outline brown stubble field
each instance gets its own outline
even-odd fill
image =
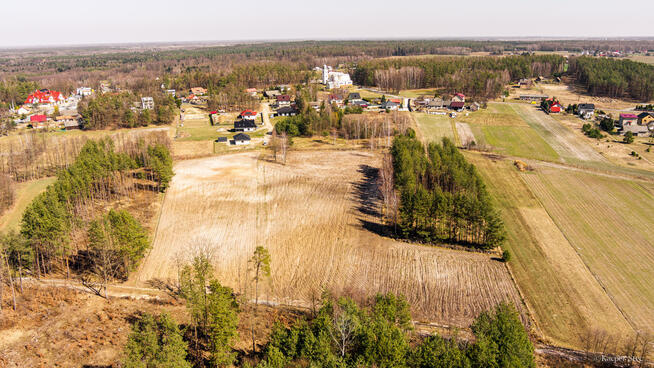
[[[467,326],[477,314],[506,299],[521,308],[520,298],[504,264],[492,259],[491,255],[403,243],[379,235],[378,203],[374,194],[375,169],[380,163],[379,155],[361,151],[303,151],[290,153],[286,166],[262,160],[257,153],[251,152],[179,162],[175,167],[176,175],[166,196],[152,250],[130,282],[141,285],[157,278],[175,280],[177,273],[176,258],[187,257],[198,247],[210,249],[218,280],[242,293],[249,293],[247,261],[257,245],[267,246],[272,256],[272,277],[262,291],[262,298],[268,302],[308,306],[323,290],[361,300],[380,292],[404,293],[413,307],[414,319],[463,327]]]

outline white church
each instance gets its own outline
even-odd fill
[[[326,85],[329,89],[340,88],[344,86],[349,86],[353,84],[349,74],[347,73],[337,72],[333,71],[331,66],[324,65],[323,68],[322,83]]]

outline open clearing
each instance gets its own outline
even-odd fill
[[[471,143],[474,142],[476,143],[475,136],[472,131],[469,125],[465,123],[456,122],[455,127],[456,125],[457,132],[460,142],[462,146],[466,146]]]
[[[533,194],[523,179],[530,181],[538,180],[539,175],[535,173],[519,173],[510,160],[498,160],[470,152],[465,156],[477,166],[501,211],[507,228],[507,239],[506,246],[514,256],[509,265],[541,332],[552,342],[566,346],[582,346],[581,336],[589,331],[608,331],[611,335],[627,336],[634,331],[568,240],[566,231],[562,232],[539,201]],[[580,226],[573,221],[567,228]],[[587,215],[600,217],[596,211]]]
[[[489,103],[486,109],[481,109],[475,112],[471,112],[466,117],[464,113],[457,119],[463,122],[485,126],[527,126],[524,120],[507,104],[493,103]]]
[[[507,155],[549,161],[559,161],[559,155],[543,139],[535,130],[528,126],[482,126],[481,129],[485,138],[485,142],[493,147],[496,152]]]
[[[6,211],[0,218],[0,232],[7,230],[18,230],[24,211],[36,196],[45,190],[47,186],[51,184],[55,181],[55,177],[47,178],[20,183],[17,185],[16,196],[16,200],[13,206]]]
[[[326,289],[337,295],[349,295],[360,301],[379,292],[392,292],[404,294],[413,307],[414,319],[466,327],[477,314],[503,300],[508,300],[521,307],[519,297],[504,264],[491,259],[491,255],[402,243],[376,234],[379,225],[376,177],[380,156],[361,151],[291,152],[286,166],[260,160],[254,152],[183,161],[175,166],[176,174],[166,195],[153,248],[130,282],[140,284],[155,278],[176,279],[176,254],[187,254],[198,244],[213,250],[216,275],[221,282],[243,292],[247,292],[247,262],[257,245],[266,245],[272,256],[272,278],[262,292],[262,299],[288,304],[306,305]]]
[[[654,260],[654,188],[652,183],[631,181],[591,174],[576,170],[569,170],[547,167],[537,167],[537,173],[523,176],[528,185],[594,275],[634,328],[650,333],[654,332]]]
[[[433,115],[422,113],[414,113],[418,127],[424,138],[428,141],[440,142],[443,137],[447,137],[454,142],[455,138],[452,128],[451,118],[444,115]]]

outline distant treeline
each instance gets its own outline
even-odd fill
[[[400,202],[397,226],[404,237],[416,239],[427,242],[445,241],[466,244],[483,249],[491,249],[501,244],[505,237],[504,225],[492,203],[482,179],[472,164],[468,163],[452,142],[448,138],[443,139],[442,144],[430,143],[426,150],[422,143],[416,139],[413,130],[407,134],[395,137],[391,151],[395,187],[400,193]]]
[[[654,66],[648,64],[626,60],[586,57],[579,57],[570,59],[570,64],[569,73],[573,75],[579,83],[585,86],[589,94],[597,96],[606,96],[616,98],[628,97],[640,101],[648,101],[654,99]]]
[[[392,58],[372,60],[359,63],[354,74],[355,83],[368,86],[377,86],[386,90],[398,91],[404,89],[433,88],[442,88],[447,93],[460,92],[477,97],[490,98],[499,96],[507,83],[523,78],[539,76],[549,76],[563,72],[565,59],[558,55],[547,54],[543,55],[530,55],[499,57],[432,57]]]
[[[108,201],[129,193],[134,187],[132,177],[140,172],[148,172],[148,178],[154,180],[160,189],[166,188],[172,176],[172,159],[166,146],[159,144],[149,145],[142,141],[141,154],[116,152],[111,140],[107,138],[99,141],[89,141],[85,144],[74,163],[58,174],[56,182],[35,198],[25,211],[22,218],[21,233],[31,247],[35,269],[39,273],[49,273],[56,264],[63,267],[68,265],[68,258],[75,250],[71,242],[71,231],[85,224],[79,222],[86,217],[91,217],[95,215],[93,208],[97,205],[97,201]]]

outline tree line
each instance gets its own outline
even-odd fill
[[[588,93],[595,96],[606,96],[616,98],[622,98],[626,97],[641,101],[648,101],[654,99],[654,66],[629,60],[588,57],[576,57],[570,59],[570,66],[568,72],[575,77],[577,82],[585,86]]]
[[[452,142],[445,137],[441,144],[431,143],[425,148],[411,129],[407,134],[396,136],[393,141],[391,152],[392,165],[386,165],[387,170],[392,168],[393,174],[383,173],[382,175],[387,181],[392,178],[394,184],[382,185],[382,195],[387,207],[393,207],[387,203],[397,203],[398,208],[394,211],[388,211],[388,221],[396,227],[401,236],[427,242],[443,241],[464,244],[486,250],[500,246],[505,237],[504,225],[498,212],[494,207],[481,177],[472,164],[468,163]],[[399,201],[395,198],[395,190],[399,191]]]
[[[83,119],[82,128],[90,130],[104,129],[112,127],[123,128],[130,128],[142,126],[146,126],[150,124],[169,124],[173,122],[177,113],[178,103],[173,96],[165,96],[161,93],[153,96],[155,105],[154,110],[146,109],[141,109],[141,104],[140,99],[135,103],[137,99],[132,93],[121,93],[119,94],[100,94],[80,101],[78,105],[78,112]]]
[[[91,140],[86,143],[73,163],[57,175],[57,180],[33,200],[23,214],[20,232],[31,248],[33,269],[36,275],[46,274],[56,269],[69,271],[69,258],[79,250],[71,241],[71,233],[76,229],[84,229],[87,225],[83,219],[96,217],[98,201],[105,202],[129,193],[134,190],[133,175],[146,175],[157,183],[151,187],[165,190],[172,175],[172,161],[168,148],[158,143],[151,145],[142,142],[141,154],[116,152],[112,141],[108,138],[97,141]],[[124,243],[142,248],[132,237],[132,229],[136,233],[142,232],[140,226],[132,226],[129,213],[110,213],[102,221],[90,227],[91,246],[102,244],[102,239],[114,246]],[[108,235],[120,230],[120,224],[127,225],[130,235],[123,241]],[[142,251],[130,258],[135,262],[141,257]],[[100,256],[109,257],[108,253],[104,253]],[[117,253],[125,255],[122,250]],[[107,225],[100,228],[100,224]],[[81,268],[88,266],[82,264]]]
[[[562,56],[551,54],[542,55],[527,55],[500,57],[489,56],[485,57],[417,57],[376,59],[360,62],[357,66],[353,76],[356,83],[368,86],[377,86],[383,89],[397,92],[404,89],[433,88],[441,88],[446,93],[459,92],[476,97],[489,98],[497,97],[504,90],[507,83],[524,78],[540,76],[550,76],[563,72],[565,60]]]
[[[0,174],[0,216],[9,208],[12,206],[15,200],[15,184],[11,177],[5,174]]]

